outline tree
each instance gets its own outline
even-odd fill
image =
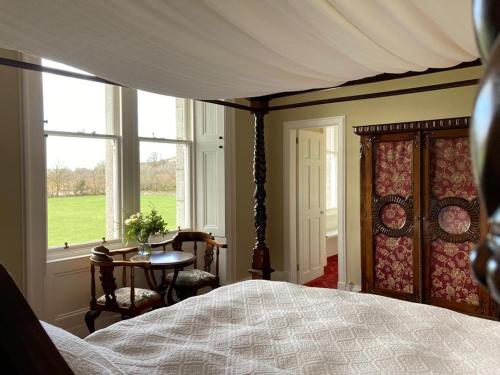
[[[61,160],[57,160],[54,164],[53,168],[48,170],[47,179],[48,184],[54,195],[59,196],[62,192],[67,181],[69,176],[69,171]]]
[[[85,195],[86,188],[86,184],[85,180],[81,179],[82,180],[77,181],[74,186],[73,189],[75,195]]]
[[[93,188],[93,194],[104,194],[105,192],[105,162],[103,161],[99,163],[98,163],[91,172],[91,176]]]

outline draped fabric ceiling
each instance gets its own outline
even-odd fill
[[[91,0],[79,1],[57,0],[0,0],[0,47],[7,48],[65,63],[126,86],[173,96],[206,99],[250,97],[280,92],[335,86],[348,81],[384,73],[399,73],[452,66],[478,58],[473,32],[470,0],[171,0]]]

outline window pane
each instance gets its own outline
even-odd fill
[[[105,236],[107,240],[119,238],[118,195],[118,187],[116,169],[116,145],[114,140],[91,139],[49,136],[46,141],[47,165],[48,228],[48,247],[62,247],[66,241],[71,246],[100,240]]]
[[[176,139],[184,139],[184,125],[183,112],[184,100],[162,95],[142,91],[138,91],[138,116],[139,136],[142,137]]]
[[[337,208],[337,158],[335,153],[327,153],[327,174],[326,178],[327,184],[327,191],[326,208],[328,209],[333,208]]]
[[[60,131],[111,134],[113,129],[106,130],[106,85],[99,83],[61,76],[48,73],[42,73],[43,85],[43,101],[45,126],[44,130],[51,130]],[[82,73],[86,73],[73,68],[47,60],[42,60],[42,65]]]
[[[156,209],[166,222],[169,229],[174,229],[178,227],[186,228],[188,225],[187,221],[188,205],[187,199],[188,195],[188,169],[187,146],[183,145],[149,142],[140,142],[140,188],[141,192],[140,201],[141,212],[148,212],[152,208]]]

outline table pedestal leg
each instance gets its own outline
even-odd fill
[[[174,271],[174,273],[171,281],[168,288],[167,295],[167,306],[170,306],[174,304],[173,296],[172,295],[174,287],[179,271],[177,268]]]

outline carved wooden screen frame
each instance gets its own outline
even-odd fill
[[[431,143],[433,139],[469,138],[469,131],[466,123],[461,128],[432,131],[422,131],[423,146],[422,185],[423,241],[422,245],[423,265],[423,301],[429,304],[462,311],[470,314],[482,316],[487,315],[494,315],[492,303],[488,293],[483,289],[479,287],[479,305],[474,305],[447,300],[443,298],[431,297],[431,242],[435,239],[440,237],[447,242],[460,243],[468,241],[477,243],[486,234],[487,226],[483,211],[480,206],[479,198],[469,202],[464,199],[453,197],[437,200],[433,199],[431,192]],[[438,222],[437,216],[441,208],[447,205],[457,205],[466,210],[471,220],[471,225],[468,231],[462,234],[450,234],[441,229]]]
[[[361,244],[363,277],[362,282],[362,291],[377,294],[413,301],[421,301],[421,266],[420,245],[421,231],[418,215],[420,208],[420,186],[419,181],[420,159],[420,137],[419,132],[404,132],[406,133],[369,135],[362,135],[361,142],[361,236],[363,240]],[[379,232],[397,236],[405,234],[412,237],[413,245],[412,249],[413,261],[413,293],[407,293],[377,288],[375,281],[375,250],[374,237]],[[379,198],[375,195],[374,174],[375,168],[374,145],[381,142],[394,142],[396,141],[412,141],[412,198],[405,200],[401,197],[390,195]],[[381,230],[384,226],[378,218],[381,208],[386,204],[399,202],[407,216],[407,223],[400,229],[395,229],[392,234],[388,228]]]

